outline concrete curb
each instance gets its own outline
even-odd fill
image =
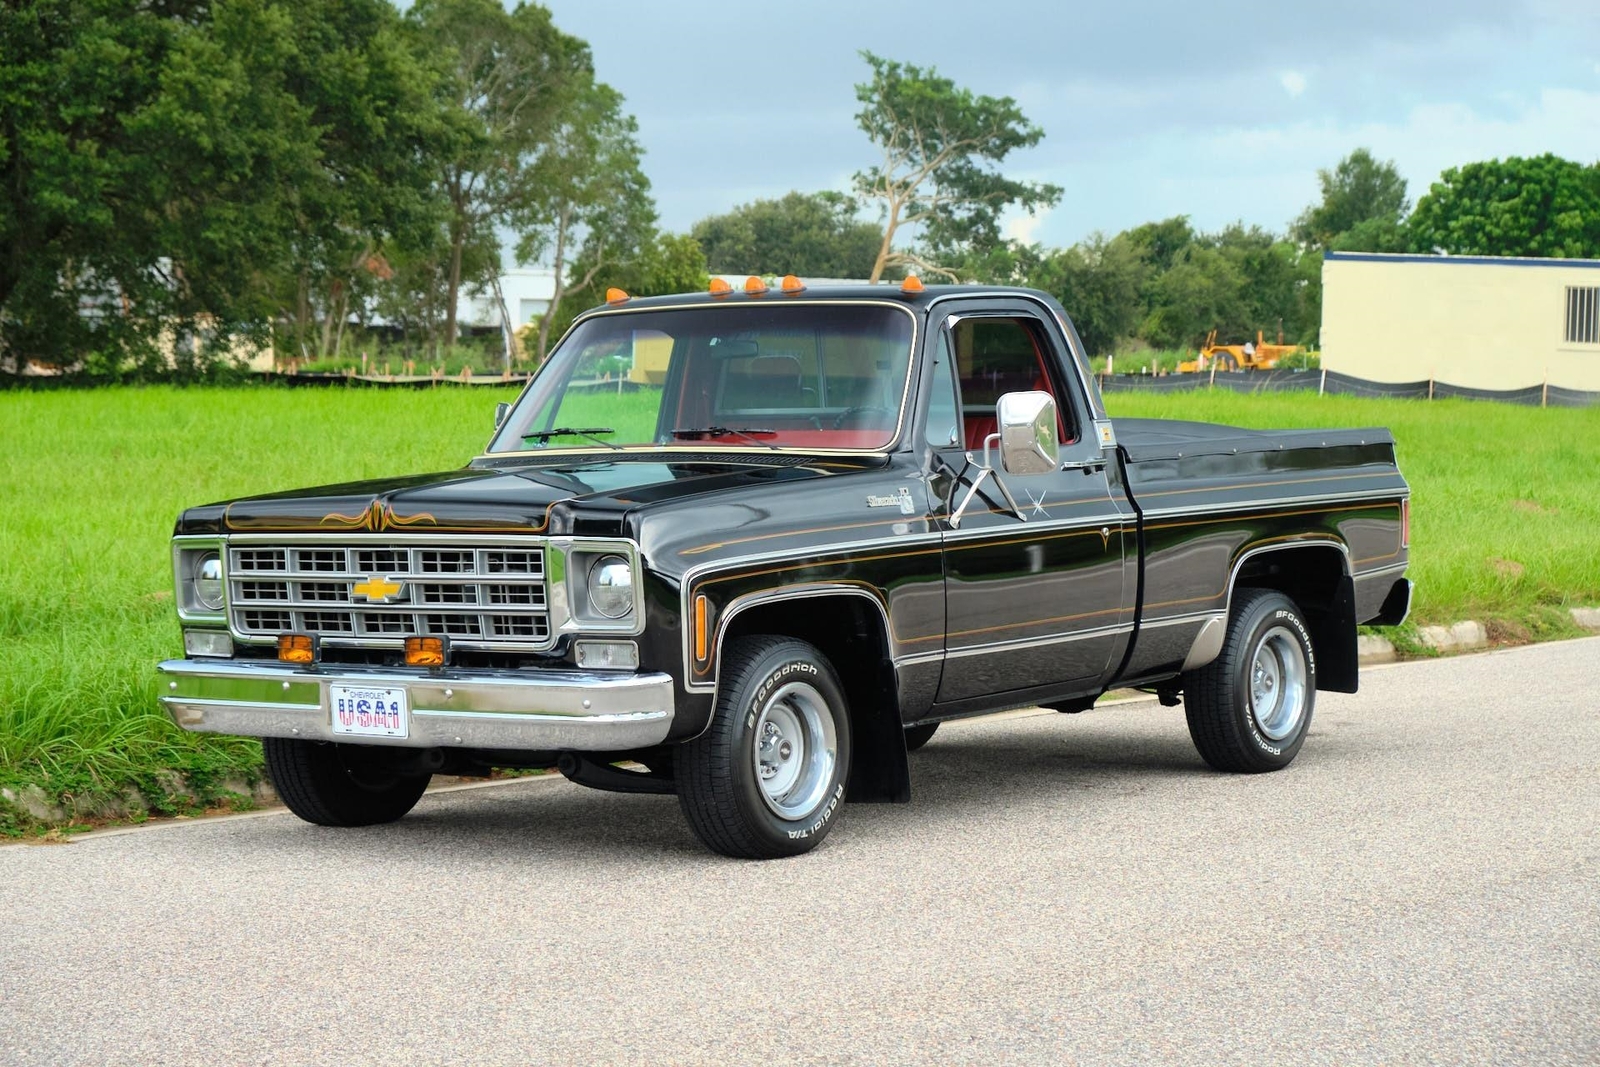
[[[1419,635],[1422,644],[1439,652],[1460,652],[1478,650],[1488,647],[1487,628],[1477,621],[1464,621],[1448,626],[1421,627]],[[1374,635],[1360,635],[1358,639],[1358,657],[1361,665],[1371,665],[1393,662],[1399,657],[1395,647],[1388,639]],[[1569,608],[1571,617],[1578,626],[1591,630],[1600,631],[1600,608]]]

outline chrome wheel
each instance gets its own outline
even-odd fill
[[[1249,682],[1251,713],[1260,732],[1270,740],[1281,741],[1295,733],[1305,712],[1307,685],[1307,663],[1302,647],[1294,635],[1284,626],[1275,626],[1264,633],[1257,643],[1250,659]]]
[[[812,815],[824,799],[833,780],[838,753],[834,718],[820,692],[805,682],[792,682],[781,687],[764,703],[752,734],[752,757],[762,797],[768,808],[781,819],[798,822]]]

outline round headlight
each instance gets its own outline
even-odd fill
[[[200,605],[209,610],[221,610],[224,601],[222,564],[218,553],[206,552],[197,559],[193,572],[194,578],[193,585],[195,597]]]
[[[609,555],[597,560],[591,568],[589,575],[589,599],[595,610],[605,618],[616,619],[626,615],[633,609],[633,593],[631,569],[628,561],[619,556]]]

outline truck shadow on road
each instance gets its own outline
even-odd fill
[[[1192,789],[1196,781],[1223,778],[1205,767],[1183,734],[1111,727],[1086,731],[1042,720],[1019,729],[949,729],[912,757],[912,800],[906,805],[848,805],[845,814],[853,835],[887,832],[897,839],[918,822],[979,826],[999,813],[1015,813],[1020,808],[1048,809],[1050,818],[1069,819],[1089,809],[1114,805],[1167,788]],[[436,864],[442,851],[465,863],[501,864],[516,856],[533,864],[556,855],[633,862],[648,856],[702,863],[708,855],[688,830],[674,797],[606,794],[558,781],[530,781],[491,788],[432,794],[408,817],[394,825],[356,832],[316,829],[284,821],[273,829],[310,835],[300,839],[325,848],[335,837],[345,854],[370,849],[386,863]]]

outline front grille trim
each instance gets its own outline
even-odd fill
[[[271,644],[283,632],[316,633],[325,644],[370,649],[398,649],[408,636],[444,636],[457,648],[509,652],[547,652],[556,642],[548,583],[550,545],[544,539],[509,541],[466,537],[364,538],[314,535],[254,536],[227,544],[228,618],[235,639],[247,644]],[[371,604],[354,596],[350,587],[374,578],[404,583],[401,601]]]

